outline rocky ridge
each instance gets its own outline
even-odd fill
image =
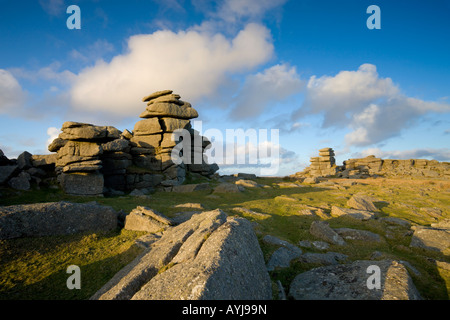
[[[450,178],[450,163],[446,162],[440,162],[436,160],[416,159],[401,160],[376,158],[373,154],[364,158],[352,159],[344,161],[342,166],[335,165],[334,152],[332,148],[323,148],[319,150],[319,157],[312,157],[310,166],[301,171],[289,176],[297,179],[302,178],[309,183],[315,183],[319,182],[318,178],[336,177],[341,178],[357,179],[382,176],[385,177],[402,177],[425,178]]]

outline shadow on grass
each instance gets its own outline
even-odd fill
[[[136,257],[141,250],[133,244],[129,249],[117,255],[85,265],[80,265],[81,281],[81,289],[67,289],[67,280],[72,274],[66,273],[66,269],[70,264],[61,266],[62,269],[57,270],[38,282],[27,285],[22,282],[18,282],[13,288],[5,291],[0,291],[0,300],[83,300],[88,299],[108,281],[122,268]]]

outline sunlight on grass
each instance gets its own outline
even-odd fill
[[[326,219],[332,228],[351,228],[370,231],[379,234],[384,240],[374,243],[347,239],[347,246],[330,245],[328,251],[339,252],[348,256],[347,262],[370,259],[375,250],[384,258],[408,261],[421,275],[415,274],[409,270],[416,286],[424,299],[447,299],[450,285],[450,271],[436,267],[435,260],[450,262],[449,255],[409,247],[412,234],[407,227],[385,225],[381,220],[361,221],[344,217],[334,218],[330,216],[331,206],[347,207],[347,201],[354,194],[362,194],[372,197],[382,217],[392,216],[408,220],[414,225],[428,225],[442,219],[450,217],[449,183],[440,181],[435,182],[423,180],[377,179],[358,180],[355,185],[340,184],[338,179],[329,179],[327,184],[294,186],[285,178],[257,178],[256,182],[266,187],[247,188],[244,192],[215,194],[210,191],[186,193],[156,192],[145,197],[122,196],[108,197],[76,197],[64,195],[60,190],[47,189],[16,192],[6,189],[1,191],[0,205],[57,201],[87,202],[94,201],[128,213],[138,206],[147,206],[170,217],[181,211],[196,211],[196,209],[173,207],[185,203],[201,203],[205,210],[221,209],[230,215],[243,217],[253,222],[266,262],[278,247],[262,242],[264,235],[272,235],[296,245],[302,240],[318,240],[309,233],[310,224],[316,220]],[[142,233],[122,230],[106,233],[82,234],[67,236],[3,240],[0,244],[0,299],[87,299],[117,272],[142,251],[133,243]],[[298,274],[320,265],[293,261],[290,267],[270,272],[273,282],[280,280],[287,293],[292,279]],[[82,290],[67,290],[65,283],[68,275],[65,271],[70,263],[80,266],[82,274]],[[232,210],[237,207],[247,209],[263,215]],[[303,252],[324,252],[311,248],[302,248]],[[200,183],[205,181],[197,181],[191,177],[192,182]],[[307,215],[308,211],[321,213]],[[437,212],[438,216],[434,216],[429,213]]]

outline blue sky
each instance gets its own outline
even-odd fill
[[[279,129],[280,175],[291,174],[304,168],[321,147],[335,148],[338,165],[347,159],[373,154],[385,158],[424,158],[450,162],[450,40],[450,0],[420,1],[360,1],[229,0],[217,1],[195,0],[130,0],[126,1],[106,0],[60,0],[18,1],[0,0],[0,149],[12,159],[25,150],[35,154],[47,153],[47,141],[56,135],[64,120],[79,121],[131,130],[145,106],[140,100],[145,95],[158,90],[173,89],[198,110],[203,130],[218,129],[225,135],[225,129]],[[73,3],[81,8],[81,30],[68,30],[66,8]],[[369,30],[366,25],[368,5],[377,4],[381,10],[381,30]],[[257,170],[251,166],[223,168],[220,173]]]

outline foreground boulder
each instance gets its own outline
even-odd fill
[[[118,219],[118,213],[108,206],[101,206],[94,202],[86,203],[72,203],[60,201],[60,202],[43,203],[20,205],[4,206],[0,208],[0,239],[6,239],[24,237],[59,235],[72,234],[87,231],[108,231],[117,227]]]
[[[355,209],[368,211],[372,211],[374,212],[379,211],[370,198],[366,196],[356,194],[358,195],[354,195],[348,200],[347,204],[350,208]]]
[[[314,236],[332,244],[340,245],[344,245],[346,244],[343,238],[338,234],[330,227],[328,222],[324,221],[313,221],[310,227],[310,234]]]
[[[128,230],[140,231],[153,232],[157,232],[165,229],[174,224],[174,222],[160,213],[156,211],[146,207],[139,206],[134,209],[126,216],[124,228]]]
[[[335,206],[332,206],[331,211],[331,216],[335,217],[339,217],[344,216],[359,220],[365,221],[367,220],[374,219],[379,215],[375,212],[373,212],[365,210],[353,209],[343,208]]]
[[[406,269],[401,263],[392,260],[372,261],[359,260],[349,264],[334,265],[316,268],[300,274],[295,277],[291,284],[289,295],[296,300],[402,300],[419,300],[421,298]],[[368,278],[375,273],[367,271],[370,266],[376,266],[380,268],[380,289],[375,288],[369,289],[367,285]]]
[[[411,247],[424,248],[422,249],[444,252],[442,253],[449,251],[450,247],[450,225],[449,220],[444,220],[439,223],[434,224],[430,227],[426,227],[420,226],[416,227],[410,244]]]
[[[91,298],[103,300],[126,300],[130,299],[139,300],[180,300],[185,299],[196,300],[237,299],[272,299],[271,281],[265,267],[263,256],[250,222],[242,218],[228,217],[221,209],[194,215],[188,221],[166,231],[160,239],[152,244],[149,250],[144,253],[120,271]]]

